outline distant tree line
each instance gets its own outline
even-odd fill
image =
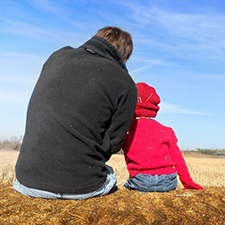
[[[18,151],[19,151],[21,146],[22,140],[22,136],[19,137],[15,136],[11,136],[10,138],[4,139],[0,139],[0,150],[7,151],[13,150]],[[196,152],[207,155],[224,156],[225,156],[225,149],[202,149],[198,148],[195,150],[181,150],[182,153],[187,154],[191,152]],[[123,154],[123,150],[122,149],[116,154]]]
[[[225,156],[225,149],[203,149],[197,148],[199,149],[196,149],[199,153],[209,155],[221,156]]]
[[[0,150],[7,151],[13,150],[18,151],[20,150],[22,140],[22,136],[19,137],[19,138],[16,136],[11,136],[10,138],[2,139],[0,141]]]
[[[208,155],[221,156],[225,156],[225,149],[202,149],[198,148],[195,150],[181,150],[181,151],[184,155],[187,154],[191,153],[192,152],[203,154]]]

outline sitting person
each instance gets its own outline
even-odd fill
[[[40,76],[33,91],[28,107],[25,134],[15,169],[16,173],[16,179],[13,186],[15,190],[27,196],[40,198],[57,199],[72,199],[77,200],[106,195],[116,186],[116,177],[112,168],[106,165],[112,154],[120,151],[124,137],[131,124],[137,100],[137,87],[128,72],[125,64],[132,52],[133,44],[130,34],[116,27],[103,27],[93,37],[77,48],[67,46],[53,53],[45,63]]]
[[[151,87],[144,83],[138,83],[136,85],[138,89],[138,100],[135,111],[135,116],[123,144],[125,159],[130,176],[125,185],[126,188],[143,192],[167,192],[176,189],[177,185],[177,172],[185,190],[186,189],[197,189],[201,191],[202,187],[195,183],[193,181],[188,171],[185,161],[179,148],[177,145],[177,139],[173,130],[172,129],[161,124],[155,120],[151,119],[155,117],[159,109],[160,98],[153,87]]]

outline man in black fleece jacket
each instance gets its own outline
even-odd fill
[[[132,40],[129,34],[116,27],[105,27],[89,40],[78,48],[65,47],[53,53],[45,63],[30,100],[28,108],[25,134],[16,166],[16,180],[14,184],[14,189],[27,196],[49,198],[82,199],[106,194],[116,185],[116,179],[113,170],[105,164],[112,154],[117,153],[120,149],[125,135],[131,123],[137,100],[137,90],[134,82],[128,73],[125,64],[131,53],[133,48]]]

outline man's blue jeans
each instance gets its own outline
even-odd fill
[[[116,188],[116,184],[117,180],[115,174],[111,166],[106,165],[107,173],[106,181],[104,183],[98,190],[88,193],[84,194],[56,193],[51,192],[27,187],[23,185],[16,179],[13,185],[13,188],[17,191],[26,196],[34,197],[38,198],[55,199],[65,199],[78,200],[90,198],[99,196],[106,195],[114,188]]]
[[[135,176],[128,179],[124,186],[129,189],[136,190],[142,192],[167,192],[176,189],[177,185],[177,173],[173,174],[167,175],[153,175],[155,176],[144,174],[138,174]]]

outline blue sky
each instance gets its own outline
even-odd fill
[[[154,87],[161,98],[160,110],[156,118],[161,123],[174,129],[178,139],[178,145],[182,150],[201,148],[225,149],[225,22],[225,0],[187,0],[183,1],[177,0],[122,0],[63,0],[59,1],[51,0],[1,0],[0,5],[0,106],[0,139],[23,135],[25,128],[26,112],[29,99],[43,64],[49,56],[53,52],[64,46],[78,47],[94,35],[101,28],[105,26],[117,26],[131,33],[134,44],[134,50],[127,64],[128,69],[135,82],[145,82]]]

